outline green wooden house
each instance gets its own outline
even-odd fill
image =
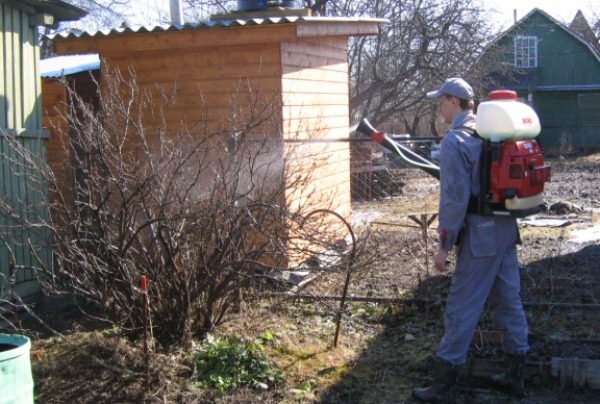
[[[60,0],[0,0],[0,53],[3,59],[0,68],[0,197],[1,204],[0,215],[0,299],[8,296],[14,291],[23,296],[34,292],[38,289],[35,270],[36,257],[31,253],[30,245],[39,253],[38,259],[50,260],[50,254],[47,241],[34,226],[37,218],[45,213],[44,203],[47,199],[46,187],[26,169],[22,159],[12,146],[15,140],[41,158],[45,157],[44,143],[49,134],[42,126],[41,78],[39,72],[40,57],[39,38],[37,30],[39,26],[53,26],[61,21],[78,19],[85,15],[85,11]],[[23,220],[28,225],[24,229]]]
[[[516,90],[520,97],[532,105],[539,115],[542,127],[539,141],[546,152],[569,152],[600,147],[600,46],[596,37],[581,12],[578,12],[572,23],[568,26],[558,21],[542,10],[535,8],[496,39],[489,45],[476,66],[487,72],[488,81],[483,84],[483,93],[501,87]]]

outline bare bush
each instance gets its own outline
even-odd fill
[[[143,305],[138,285],[143,274],[149,278],[150,311],[155,338],[163,345],[188,342],[191,337],[200,337],[225,320],[225,315],[252,295],[252,287],[272,269],[290,264],[290,257],[305,258],[314,253],[316,239],[323,246],[339,236],[325,217],[304,224],[305,210],[318,205],[327,209],[326,197],[288,209],[286,200],[292,192],[298,199],[310,200],[306,185],[311,173],[290,170],[283,164],[290,151],[284,146],[279,130],[279,120],[270,103],[259,102],[257,98],[242,106],[231,104],[228,128],[210,131],[206,115],[175,133],[167,126],[170,105],[177,101],[167,93],[142,91],[132,77],[106,73],[103,78],[99,110],[86,103],[72,90],[65,119],[69,127],[60,134],[65,149],[61,167],[52,168],[13,144],[32,170],[45,178],[49,187],[49,218],[39,217],[37,223],[51,233],[54,263],[49,266],[38,260],[51,290],[72,292],[97,306],[108,320],[134,333],[140,333]],[[34,224],[30,220],[22,226]]]

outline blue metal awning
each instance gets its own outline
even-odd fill
[[[41,64],[40,73],[42,78],[60,77],[87,71],[98,70],[100,69],[100,60],[98,54],[86,54],[82,55],[76,55],[60,56],[44,59],[41,60]]]
[[[535,91],[596,91],[600,90],[600,84],[577,84],[575,85],[555,85],[541,86],[537,86],[532,89]]]

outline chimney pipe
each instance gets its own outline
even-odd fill
[[[170,9],[171,23],[174,25],[184,25],[182,0],[170,0]]]
[[[517,8],[513,9],[513,18],[515,24],[517,21],[517,9],[515,9]]]

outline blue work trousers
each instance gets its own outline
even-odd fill
[[[465,363],[471,342],[482,311],[487,300],[495,323],[503,332],[503,347],[505,352],[513,354],[526,353],[528,349],[528,327],[520,296],[520,277],[516,246],[519,239],[518,227],[515,219],[510,218],[475,215],[469,214],[458,247],[457,265],[453,275],[444,317],[445,333],[438,349],[437,356],[454,365],[461,365]]]

